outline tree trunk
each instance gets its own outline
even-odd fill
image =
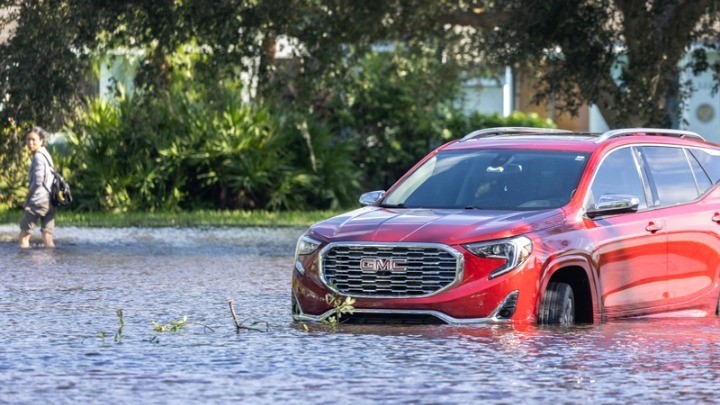
[[[276,46],[275,38],[266,35],[263,39],[261,47],[262,50],[259,58],[257,87],[256,96],[260,99],[265,98],[270,90],[270,84],[274,70]]]

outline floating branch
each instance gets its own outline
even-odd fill
[[[261,320],[254,320],[251,318],[247,318],[242,321],[243,322],[239,321],[234,308],[234,301],[231,299],[228,300],[230,310],[234,323],[236,327],[236,332],[239,332],[241,330],[249,330],[261,332],[265,332],[269,331],[269,323],[265,321]],[[265,330],[257,328],[253,326],[265,324]],[[246,327],[245,322],[249,321],[251,321],[250,325]]]

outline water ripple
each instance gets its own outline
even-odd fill
[[[12,242],[0,243],[0,402],[50,401],[61,403],[131,400],[147,403],[226,402],[353,403],[460,403],[486,401],[494,403],[655,402],[715,402],[720,385],[720,318],[631,320],[566,330],[550,328],[489,326],[340,326],[335,334],[321,326],[310,326],[309,331],[290,322],[289,301],[291,254],[300,229],[94,229],[66,228],[59,230],[57,250],[20,252]],[[270,332],[235,331],[226,299],[234,298],[239,317],[254,317],[270,323]],[[170,323],[186,316],[191,324],[179,333],[154,333],[153,323]],[[119,327],[115,310],[123,309],[125,324],[119,344],[113,339]],[[0,228],[0,235],[9,234],[9,229]]]

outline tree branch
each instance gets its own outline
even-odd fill
[[[498,11],[497,10],[489,11],[484,10],[479,12],[471,11],[463,11],[457,10],[443,16],[439,21],[443,24],[448,24],[460,26],[467,26],[482,29],[492,29],[507,22],[509,16],[507,13]]]
[[[597,99],[591,101],[597,106],[606,122],[610,128],[625,126],[629,124],[627,120],[623,119],[623,115],[617,105],[617,99],[619,96],[620,91],[619,87],[613,78],[610,71],[598,76],[597,88],[600,90],[596,91]]]

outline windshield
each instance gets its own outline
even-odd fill
[[[442,151],[423,164],[393,191],[385,197],[381,206],[390,207],[516,210],[534,210],[560,207],[568,203],[576,188],[588,157],[588,153],[504,149],[498,150]]]

